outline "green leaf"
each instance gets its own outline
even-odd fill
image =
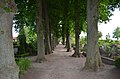
[[[10,12],[12,10],[10,8],[6,7],[4,7],[4,9],[6,12]]]

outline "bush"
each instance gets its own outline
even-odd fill
[[[120,68],[120,56],[116,56],[118,57],[115,57],[115,66],[118,68]]]
[[[31,67],[31,61],[27,59],[23,58],[16,58],[16,62],[19,67],[20,73],[19,71],[20,76],[24,74],[27,69]]]

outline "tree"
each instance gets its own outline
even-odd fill
[[[19,43],[19,54],[25,54],[26,52],[26,45],[27,45],[26,41],[26,37],[25,32],[23,27],[19,33],[18,37]]]
[[[113,38],[116,38],[118,41],[120,37],[120,27],[118,27],[114,30],[113,34]]]
[[[87,55],[85,65],[85,69],[92,69],[96,71],[103,65],[101,59],[99,51],[98,42],[98,26],[99,12],[98,10],[99,6],[99,0],[87,0]]]
[[[75,53],[71,56],[76,57],[80,57],[80,40],[79,42],[80,37],[79,36],[81,32],[80,29],[80,22],[79,24],[80,20],[80,16],[79,18],[80,14],[80,3],[79,5],[80,1],[79,3],[80,0],[76,0],[75,2],[74,0],[74,16],[75,20],[74,18],[75,22]]]
[[[38,62],[42,62],[45,61],[45,53],[44,40],[44,30],[42,20],[42,0],[36,0],[36,23],[37,37],[37,53],[38,53],[36,61]]]
[[[33,45],[33,43],[34,45],[36,41],[34,40],[33,42],[33,37],[34,37],[36,36],[32,36],[36,34],[32,34],[32,33],[36,33],[35,26],[35,0],[15,0],[15,2],[17,5],[17,11],[14,18],[14,27],[17,32],[19,32],[19,37],[18,35],[19,43],[19,53],[27,53],[29,49],[29,46],[27,45],[30,45],[30,40],[32,42],[31,47],[34,48]],[[27,31],[29,30],[29,32],[27,33],[26,34],[26,29],[24,28],[29,28]],[[29,39],[29,43],[27,42]],[[28,35],[30,34],[31,32],[31,35]],[[33,53],[35,53],[34,51]]]
[[[16,6],[14,2],[14,0],[1,0],[0,3],[0,44],[1,42],[0,49],[0,79],[19,79],[18,77],[19,71],[18,67],[15,62],[14,53],[13,47],[12,32],[12,23],[14,15],[16,10]]]
[[[70,17],[69,11],[70,13],[69,8],[70,10],[71,1],[70,0],[66,0],[65,2],[64,0],[64,8],[63,15],[64,21],[63,19],[64,23],[64,26],[66,38],[66,46],[65,47],[67,48],[67,52],[70,52],[71,50],[71,42],[70,29],[71,29],[70,26],[70,20],[69,15]]]
[[[79,42],[80,39],[80,35],[82,30],[83,32],[85,27],[83,27],[84,23],[86,19],[85,20],[86,14],[86,0],[82,1],[78,0],[74,0],[74,18],[75,28],[74,26],[75,30],[75,51],[73,55],[71,56],[76,57],[80,57],[80,51],[81,53],[80,46],[80,40]]]
[[[48,5],[47,1],[44,0],[43,2],[43,6],[44,20],[45,21],[44,24],[45,31],[44,29],[45,37],[45,51],[46,49],[45,53],[47,54],[51,54],[52,53],[50,41],[50,30],[49,21],[49,17],[48,13],[49,15],[48,10]]]
[[[102,32],[100,31],[98,31],[98,38],[101,38],[102,36]]]

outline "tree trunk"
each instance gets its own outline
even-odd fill
[[[46,35],[45,39],[46,43],[45,41],[46,45],[45,43],[46,47],[46,54],[51,54],[52,52],[51,48],[50,39],[49,34],[50,36],[50,30],[49,32],[50,28],[49,30],[50,26],[49,28],[49,22],[48,9],[47,2],[45,1],[43,1],[43,5],[45,17],[45,35]]]
[[[103,66],[100,55],[99,51],[98,42],[98,19],[99,13],[98,9],[99,5],[99,0],[88,0],[87,3],[87,26],[88,24],[87,29],[87,56],[85,66],[86,69],[92,69],[96,71],[102,66]]]
[[[66,26],[62,25],[62,44],[65,45],[65,27]]]
[[[19,54],[25,54],[26,52],[27,43],[26,42],[26,36],[24,31],[24,27],[20,29],[22,30],[19,31],[19,37],[18,35],[19,42],[19,46],[20,44],[19,49]]]
[[[67,52],[71,52],[71,39],[70,34],[68,29],[66,29],[66,44]]]
[[[65,48],[68,48],[69,36],[69,32],[68,34],[69,30],[68,32],[68,25],[67,27],[68,23],[68,6],[69,0],[65,0],[64,3],[64,16],[63,14],[64,17],[63,19],[64,23],[63,21],[64,26],[64,30],[66,41]],[[66,50],[69,51],[69,50],[70,49]]]
[[[80,18],[79,20],[80,16],[79,18],[80,14],[80,10],[79,1],[81,0],[76,0],[74,3],[74,12],[75,16],[74,14],[75,20],[75,51],[73,55],[71,56],[76,57],[80,57],[80,40],[79,42],[80,38],[79,36],[81,32],[80,29]]]
[[[19,69],[15,62],[14,53],[13,46],[12,31],[12,23],[14,14],[15,13],[11,12],[6,13],[0,6],[0,79],[19,79],[18,73],[19,75]],[[8,3],[2,3],[2,2],[1,0],[0,2],[1,4],[5,5]],[[7,1],[3,0],[5,2]],[[14,4],[13,6],[15,6]]]
[[[36,61],[41,63],[42,62],[46,60],[45,57],[45,53],[44,40],[44,32],[43,34],[44,30],[42,22],[42,0],[36,0],[36,23],[37,37],[37,55],[38,53]]]
[[[52,50],[54,50],[55,46],[54,38],[55,39],[54,34],[53,33],[52,38],[52,42],[51,40],[52,46]]]
[[[73,55],[71,56],[74,57],[80,57],[80,44],[79,39],[80,41],[79,32],[79,28],[78,30],[76,26],[75,29],[76,29],[75,32],[75,51]]]
[[[52,51],[52,28],[49,22],[49,35],[50,43],[51,53]]]

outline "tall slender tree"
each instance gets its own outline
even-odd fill
[[[16,6],[14,2],[14,0],[1,0],[0,3],[0,44],[1,42],[0,49],[0,79],[19,79],[18,77],[19,71],[18,67],[15,62],[14,53],[13,47],[12,32],[12,24],[14,15],[16,10]]]
[[[103,66],[100,55],[99,51],[98,42],[98,26],[99,12],[99,8],[98,10],[99,6],[99,0],[87,0],[87,56],[85,66],[86,69],[92,69],[96,71],[101,67]]]

